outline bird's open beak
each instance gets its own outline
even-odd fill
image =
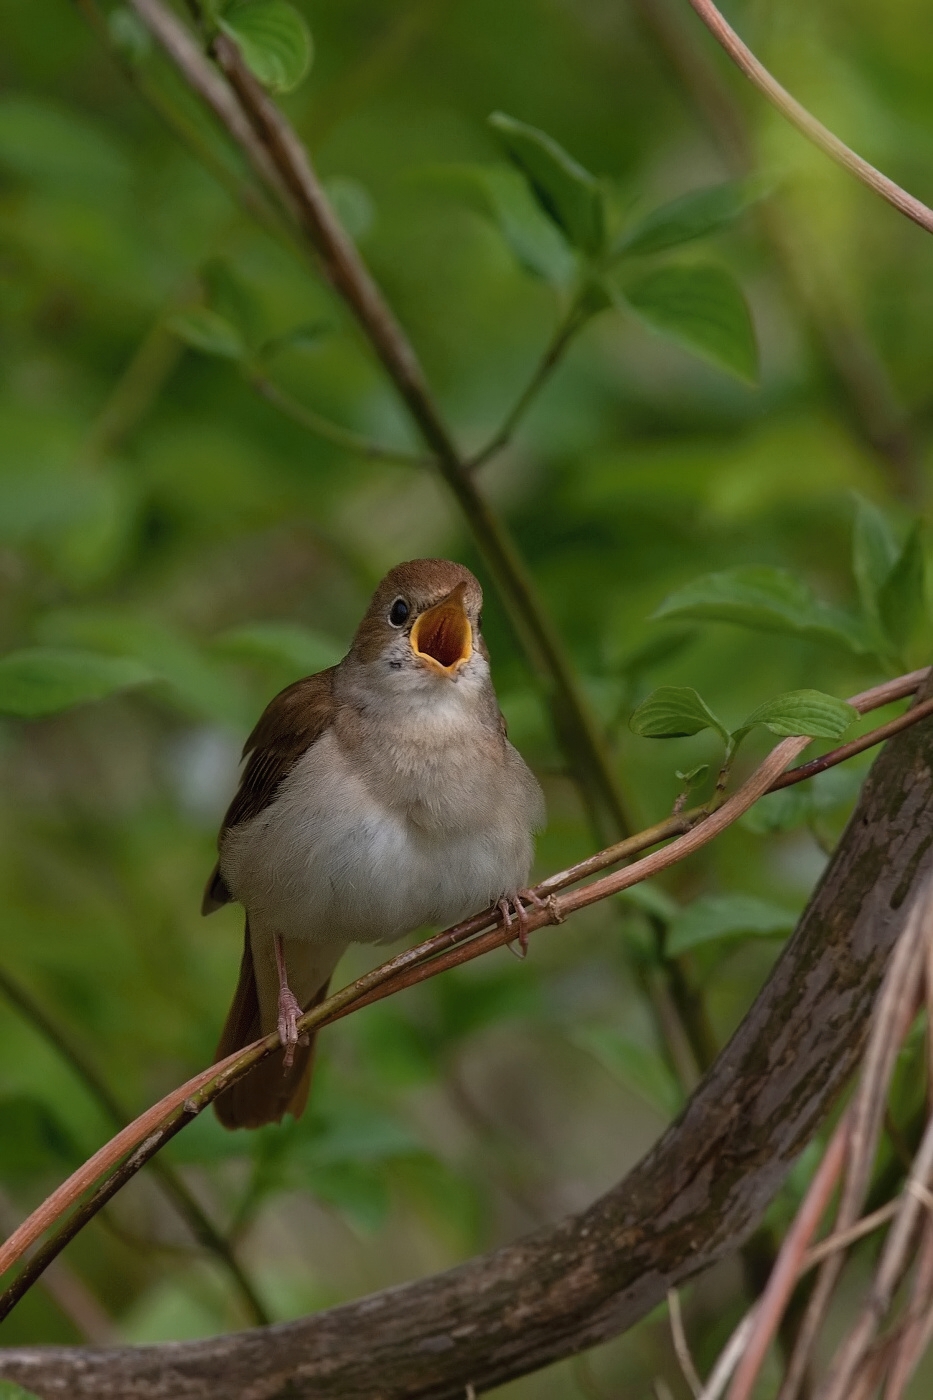
[[[472,631],[463,603],[466,584],[461,582],[441,602],[423,613],[417,618],[410,635],[411,647],[416,656],[430,668],[452,678],[470,658],[473,650]]]

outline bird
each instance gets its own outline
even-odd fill
[[[242,777],[217,837],[219,857],[206,885],[202,914],[238,900],[247,914],[239,979],[216,1053],[218,1060],[277,1029],[281,1045],[215,1099],[215,1112],[225,1128],[255,1128],[305,1111],[313,1061],[313,1035],[298,1033],[299,1016],[325,998],[336,965],[349,943],[385,944],[426,925],[447,926],[486,906],[497,906],[508,928],[515,916],[523,954],[527,945],[525,902],[542,903],[528,888],[535,833],[544,823],[544,798],[535,776],[509,741],[491,678],[488,651],[482,635],[482,588],[465,565],[442,559],[414,559],[391,568],[376,589],[347,654],[337,665],[289,685],[271,700],[244,744]]]

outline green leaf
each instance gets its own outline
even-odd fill
[[[509,157],[524,175],[541,207],[565,235],[572,245],[592,256],[602,251],[605,235],[603,193],[596,178],[573,159],[556,141],[539,129],[498,112],[490,116],[489,121]]]
[[[855,520],[853,526],[853,568],[863,608],[868,619],[881,631],[882,627],[879,605],[880,594],[897,560],[899,553],[898,542],[886,518],[878,508],[861,496],[857,496]]]
[[[737,220],[760,195],[748,182],[731,182],[691,192],[654,210],[622,233],[613,250],[613,254],[628,255],[653,254],[709,235]]]
[[[339,642],[319,632],[292,623],[255,623],[225,631],[213,640],[212,646],[215,651],[232,658],[280,665],[294,673],[295,678],[312,674],[333,666],[340,660],[345,650]]]
[[[740,287],[733,277],[723,269],[710,265],[664,266],[626,279],[621,291],[629,306],[652,327],[749,383],[756,383],[758,375],[758,350],[750,312]]]
[[[252,707],[240,686],[221,665],[209,658],[188,638],[168,625],[140,613],[122,613],[118,611],[62,610],[45,615],[41,625],[42,640],[92,648],[116,654],[114,658],[123,661],[129,657],[149,668],[164,684],[165,691],[176,704],[193,713],[226,723],[237,730],[253,723]]]
[[[264,361],[268,361],[281,352],[289,350],[302,351],[314,350],[320,347],[322,341],[334,332],[334,324],[331,320],[322,319],[301,323],[278,335],[274,336],[263,342],[257,352],[258,357]]]
[[[900,652],[906,645],[925,612],[925,563],[921,535],[921,527],[918,522],[910,531],[903,548],[878,593],[878,615],[885,634]]]
[[[519,265],[527,272],[554,286],[566,287],[576,274],[576,259],[563,234],[542,211],[523,176],[513,167],[502,165],[457,164],[431,167],[419,173],[419,180],[456,198],[496,226]]]
[[[205,291],[205,300],[210,311],[230,325],[245,347],[251,346],[262,340],[265,327],[261,297],[255,288],[229,259],[219,256],[212,256],[203,263],[200,274]]]
[[[734,739],[742,736],[759,723],[778,735],[839,739],[858,717],[859,712],[845,701],[814,689],[801,689],[780,695],[758,707],[733,733]]]
[[[258,80],[274,92],[288,92],[298,85],[309,69],[313,53],[311,34],[301,14],[285,0],[241,0],[218,21],[220,29],[238,44],[244,60]]]
[[[133,659],[103,655],[88,651],[36,647],[10,653],[0,659],[0,712],[22,716],[47,715],[81,703],[100,699],[123,689],[149,683],[158,677],[149,667]]]
[[[653,619],[721,621],[760,631],[782,633],[822,643],[830,643],[860,655],[872,652],[871,643],[857,619],[818,600],[804,581],[786,571],[766,566],[737,567],[703,576],[668,596],[653,614]]]
[[[704,944],[721,939],[747,936],[771,937],[785,934],[792,930],[798,920],[795,913],[773,903],[747,895],[729,894],[718,896],[703,896],[681,911],[669,927],[665,948],[667,955],[673,957]]]
[[[614,1077],[667,1117],[674,1117],[682,1106],[683,1097],[676,1079],[659,1054],[645,1047],[611,1027],[590,1025],[575,1029],[570,1036],[572,1043],[591,1055]]]
[[[174,314],[167,319],[167,327],[188,345],[209,355],[236,360],[244,358],[246,354],[246,345],[239,331],[226,319],[207,307],[198,307],[186,312]]]
[[[675,770],[675,775],[685,786],[688,792],[701,785],[709,772],[709,764],[703,763],[687,771]]]
[[[662,738],[690,736],[709,728],[716,730],[726,742],[730,738],[727,730],[694,689],[690,687],[663,686],[652,692],[634,711],[629,721],[632,731],[641,737]]]
[[[35,1393],[24,1388],[15,1383],[8,1380],[0,1380],[0,1400],[41,1400]]]

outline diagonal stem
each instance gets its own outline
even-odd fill
[[[131,1119],[96,1068],[61,1027],[8,971],[0,967],[0,991],[70,1067],[106,1116],[117,1129],[123,1129]],[[256,1291],[223,1235],[215,1226],[173,1168],[161,1158],[152,1160],[152,1168],[165,1194],[170,1198],[200,1244],[214,1254],[230,1275],[252,1320],[261,1325],[271,1321]]]
[[[735,64],[783,116],[788,120],[808,139],[832,159],[926,231],[933,233],[933,210],[903,189],[848,147],[794,98],[770,73],[731,27],[711,0],[688,0],[692,7]]]

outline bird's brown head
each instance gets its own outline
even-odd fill
[[[437,559],[419,559],[396,565],[379,584],[354,640],[352,653],[363,664],[384,660],[394,669],[415,667],[453,680],[471,660],[475,650],[484,651],[479,637],[482,591],[474,575],[459,563]]]

